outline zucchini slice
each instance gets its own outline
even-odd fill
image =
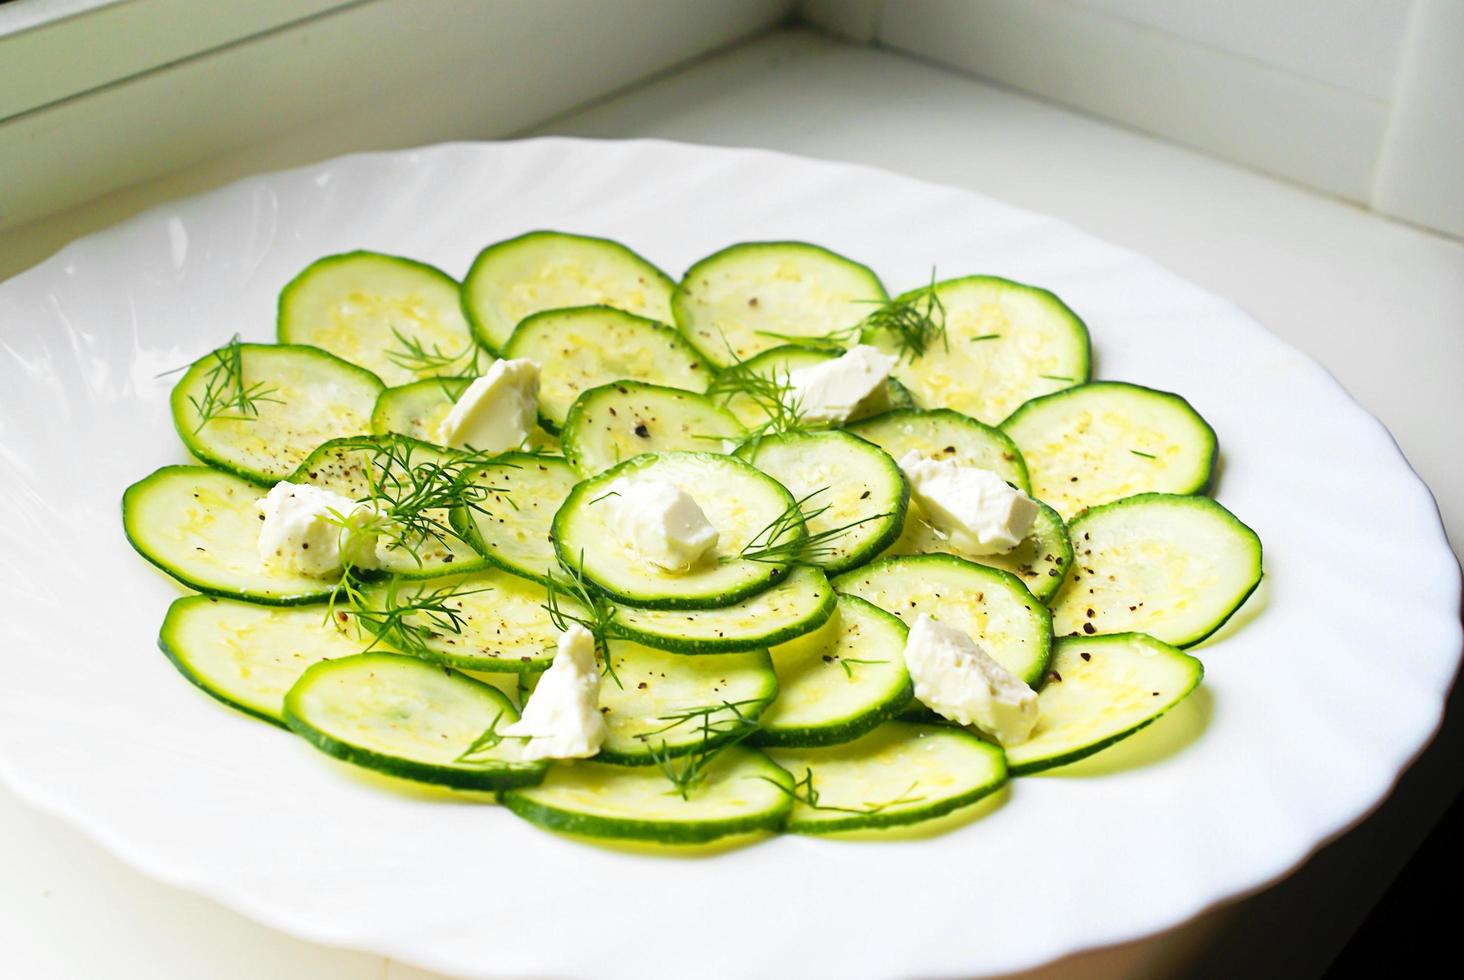
[[[546,829],[589,837],[651,841],[664,844],[699,844],[733,834],[778,831],[791,809],[791,777],[762,753],[738,745],[723,750],[706,767],[704,780],[683,799],[658,767],[624,767],[592,762],[553,765],[540,785],[502,793],[500,802],[513,813]]]
[[[1051,614],[1012,573],[943,554],[885,558],[834,579],[836,591],[858,596],[903,619],[907,625],[924,612],[953,627],[966,630],[1001,666],[1033,687],[1044,677],[1052,643]]]
[[[169,401],[176,430],[187,448],[196,458],[258,483],[271,484],[285,477],[317,446],[328,439],[364,433],[383,385],[373,374],[313,347],[232,343],[197,360],[174,387]],[[248,408],[241,410],[234,401],[242,391]],[[210,418],[199,413],[206,406]]]
[[[889,550],[890,555],[906,555],[940,553],[952,554],[976,563],[1005,570],[1017,576],[1040,602],[1048,603],[1061,587],[1072,565],[1073,551],[1066,525],[1052,508],[1038,500],[1039,510],[1028,536],[1013,550],[1004,554],[980,555],[968,554],[952,544],[947,537],[926,520],[917,501],[912,499],[901,536]]]
[[[708,396],[727,408],[748,428],[755,428],[768,421],[768,413],[757,401],[738,388],[738,378],[742,372],[784,384],[792,371],[839,357],[839,353],[830,349],[791,345],[782,345],[765,351],[738,364],[723,369],[707,390]],[[917,407],[907,388],[891,377],[886,383],[886,394],[883,400],[869,399],[869,404],[861,406],[852,419],[857,420],[895,409],[907,409]]]
[[[359,636],[355,625],[334,620],[325,605],[279,607],[193,594],[173,601],[160,629],[159,646],[184,677],[216,699],[246,713],[283,727],[283,698],[306,668],[321,661],[359,654],[371,639]]]
[[[422,613],[409,613],[403,618],[415,636],[421,636],[421,644],[409,644],[389,628],[382,629],[380,616],[362,615],[361,622],[366,629],[377,630],[386,645],[445,666],[479,671],[534,673],[547,668],[554,659],[558,634],[547,610],[547,590],[541,584],[496,568],[489,567],[467,575],[425,580],[400,579],[375,582],[362,589],[364,608],[379,614],[433,596],[454,611],[460,627],[456,632],[442,628],[442,616],[430,617]],[[572,600],[563,599],[563,605],[572,606]]]
[[[473,378],[436,377],[385,390],[379,396],[371,416],[370,432],[377,435],[397,434],[444,448],[437,440],[439,426]],[[559,451],[558,439],[541,428],[536,428],[526,439],[527,451],[554,453]]]
[[[1027,468],[1018,447],[1006,433],[948,408],[929,410],[894,410],[848,425],[848,431],[881,447],[896,461],[913,450],[933,459],[952,459],[959,464],[989,470],[1025,493],[1031,491]]]
[[[1216,434],[1209,424],[1179,395],[1121,382],[1094,382],[1032,400],[1017,410],[1001,427],[1020,445],[1031,472],[1034,493],[1069,518],[1085,509],[1144,492],[1201,493],[1209,487],[1217,454]]]
[[[1038,722],[1030,740],[1005,748],[1012,775],[1028,774],[1070,763],[1094,754],[1147,726],[1191,693],[1204,677],[1201,661],[1143,633],[1124,633],[1097,637],[1062,638],[1057,642],[1050,678],[1038,695]]]
[[[855,741],[832,747],[770,750],[771,757],[793,775],[796,801],[784,829],[790,833],[819,834],[907,825],[930,820],[979,801],[1002,788],[1008,779],[1003,750],[958,727],[891,721]]]
[[[552,530],[556,552],[565,566],[580,568],[586,578],[609,597],[625,604],[661,609],[724,607],[769,588],[786,574],[790,561],[741,558],[743,551],[768,544],[768,527],[785,531],[773,544],[792,552],[807,537],[793,497],[775,480],[739,459],[730,456],[686,452],[636,457],[579,484],[556,514]],[[640,557],[614,524],[613,509],[603,505],[610,484],[620,477],[665,480],[693,496],[720,536],[712,555],[687,572],[671,572]]]
[[[764,591],[733,604],[717,608],[682,610],[647,609],[630,606],[617,606],[610,630],[616,635],[632,639],[644,645],[690,655],[760,649],[790,640],[820,627],[835,611],[835,592],[821,571],[810,566],[796,566],[780,581]]]
[[[882,551],[900,535],[909,499],[909,488],[896,462],[877,446],[840,430],[794,432],[757,438],[739,450],[739,455],[784,485],[802,505],[809,535],[832,535],[805,558],[831,575],[858,566]]]
[[[766,746],[812,746],[845,743],[865,734],[905,709],[913,695],[903,655],[907,627],[896,617],[854,596],[839,596],[837,614],[820,629],[769,650],[780,687],[778,699],[762,718],[758,741]]]
[[[260,522],[255,504],[265,493],[260,487],[231,474],[201,466],[165,466],[129,487],[123,495],[123,521],[127,538],[139,554],[184,585],[204,593],[280,605],[290,605],[322,601],[332,593],[335,581],[277,571],[264,566],[257,549]]]
[[[288,478],[291,482],[310,484],[356,500],[367,500],[371,495],[369,475],[374,472],[378,486],[392,486],[399,481],[407,481],[407,473],[423,464],[448,462],[462,456],[455,451],[399,436],[334,439],[313,451]],[[377,546],[382,571],[404,577],[423,578],[466,572],[486,566],[488,562],[458,532],[430,539],[425,537],[409,542],[411,548]],[[444,527],[450,527],[451,514],[446,509],[432,509],[423,513]]]
[[[1139,631],[1180,648],[1196,644],[1217,630],[1246,600],[1262,579],[1262,546],[1257,534],[1209,497],[1150,493],[1127,498],[1087,510],[1068,526],[1074,549],[1073,571],[1052,605],[1054,629],[1058,635],[1090,635]]]
[[[580,478],[564,459],[529,453],[510,452],[499,456],[474,473],[474,482],[495,488],[475,509],[459,508],[452,516],[452,524],[491,564],[541,583],[547,583],[549,572],[558,566],[551,538],[553,517]]]
[[[610,642],[611,671],[601,682],[600,703],[609,732],[595,761],[627,765],[652,765],[659,759],[672,758],[725,742],[760,717],[778,693],[778,681],[766,650],[688,657],[621,640]]]
[[[699,261],[686,272],[674,296],[673,308],[677,325],[710,362],[728,365],[799,338],[817,338],[854,327],[889,296],[875,273],[868,267],[819,246],[798,242],[756,242],[733,245]]]
[[[744,440],[747,431],[734,415],[705,396],[687,390],[634,381],[617,381],[582,392],[570,408],[560,434],[566,457],[580,474],[593,475],[636,455],[684,450],[722,452]]]
[[[529,359],[540,365],[539,411],[541,425],[557,434],[575,400],[584,392],[615,381],[634,380],[696,392],[704,391],[712,376],[712,369],[673,327],[606,306],[545,310],[521,321],[503,347],[503,357]]]
[[[501,350],[518,324],[528,316],[546,310],[595,305],[608,306],[664,323],[671,323],[671,295],[676,285],[663,272],[624,245],[607,239],[549,231],[534,231],[488,246],[477,255],[462,285],[462,305],[479,340],[491,350]]]
[[[307,669],[284,697],[284,719],[289,728],[326,753],[344,761],[406,779],[464,789],[495,790],[538,783],[547,768],[543,762],[515,761],[518,743],[507,739],[491,748],[468,754],[475,741],[490,727],[501,728],[519,719],[511,700],[494,687],[417,659],[390,653],[365,653],[315,664]]]
[[[897,366],[894,373],[922,406],[954,409],[990,425],[997,425],[1027,400],[1088,381],[1090,370],[1090,348],[1087,327],[1057,296],[1046,290],[991,276],[974,276],[938,282],[933,288],[945,310],[946,342],[929,346],[923,355]],[[877,335],[868,342],[889,347],[889,339]]]
[[[371,372],[388,385],[402,385],[426,376],[471,374],[480,353],[461,308],[458,282],[439,269],[414,260],[362,250],[319,258],[286,285],[279,296],[277,330],[280,343],[316,346]]]

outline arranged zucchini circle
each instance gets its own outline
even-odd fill
[[[848,431],[884,449],[893,459],[898,460],[913,451],[934,460],[952,460],[960,465],[989,470],[1022,491],[1031,493],[1028,472],[1022,454],[1015,443],[1001,430],[949,409],[920,410],[906,409],[891,411],[848,425]]]
[[[169,399],[175,427],[184,444],[196,458],[259,483],[273,483],[285,477],[316,447],[327,439],[364,433],[383,385],[373,374],[315,347],[232,343],[197,360],[176,384]]]
[[[1032,400],[1020,408],[1001,426],[1021,448],[1031,473],[1033,492],[1067,517],[1106,502],[1146,492],[1201,493],[1209,486],[1218,450],[1214,431],[1186,400],[1177,395],[1121,382],[1094,382]]]
[[[905,625],[896,617],[863,600],[847,595],[839,597],[836,615],[817,630],[769,650],[779,683],[779,698],[762,718],[758,739],[764,746],[808,746],[838,744],[857,738],[905,709],[914,695],[904,659]]]
[[[316,346],[371,372],[388,385],[402,385],[427,376],[469,374],[480,353],[461,309],[458,282],[440,270],[419,261],[367,251],[358,251],[320,258],[291,280],[281,292],[278,307],[277,333],[280,343]]]
[[[1130,497],[1086,511],[1068,526],[1074,549],[1073,570],[1052,605],[1054,629],[1058,636],[1142,632],[1180,648],[1196,644],[1218,629],[1258,586],[1262,577],[1262,549],[1258,535],[1218,503],[1206,497],[1154,493]]]
[[[546,310],[588,306],[607,306],[663,323],[671,323],[671,296],[676,284],[652,264],[622,244],[607,239],[550,231],[534,231],[485,247],[474,260],[462,284],[462,305],[479,340],[491,350],[502,350],[516,326],[528,316]]]
[[[784,576],[807,534],[792,495],[775,480],[735,457],[702,453],[674,453],[636,457],[579,484],[562,505],[553,522],[554,546],[564,566],[579,569],[589,582],[616,601],[648,608],[677,609],[728,606],[770,587]],[[636,552],[616,520],[614,506],[604,506],[612,484],[619,478],[666,481],[693,496],[720,537],[710,556],[686,572],[673,572],[652,564]],[[782,549],[770,557],[760,557],[768,546]]]
[[[709,361],[719,365],[731,364],[782,344],[820,337],[857,326],[878,304],[889,298],[877,275],[867,267],[820,246],[798,242],[755,242],[733,245],[697,262],[685,273],[672,301],[676,324]]]
[[[1072,566],[1073,551],[1066,525],[1053,509],[1038,500],[1038,512],[1028,536],[1015,548],[1006,553],[976,555],[963,550],[926,519],[918,502],[911,500],[901,536],[889,549],[890,555],[951,554],[973,562],[1014,573],[1040,601],[1047,603],[1057,594]]]
[[[554,516],[580,478],[562,458],[526,453],[512,452],[499,455],[472,473],[473,483],[493,489],[471,508],[459,507],[451,513],[452,524],[480,554],[493,564],[515,574],[546,583],[550,572],[559,566],[551,538]]]
[[[679,451],[725,452],[742,441],[747,431],[734,415],[705,396],[686,390],[641,382],[620,380],[584,391],[576,398],[565,419],[560,435],[566,457],[579,474],[592,475],[640,454]]]

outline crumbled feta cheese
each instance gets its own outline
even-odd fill
[[[791,399],[796,403],[801,419],[808,422],[837,424],[846,421],[861,409],[876,410],[887,404],[886,379],[898,360],[872,346],[860,344],[854,347],[840,357],[791,371],[787,377]]]
[[[525,359],[495,360],[484,375],[475,379],[461,395],[438,427],[438,442],[449,447],[495,453],[518,448],[535,428],[538,409],[539,369],[535,362]]]
[[[998,554],[1010,551],[1026,537],[1038,512],[1038,506],[1032,498],[1013,488],[994,472],[961,464],[952,459],[931,460],[912,450],[898,461],[910,484],[912,496],[932,525],[947,537],[955,547],[973,555]]]
[[[345,565],[361,568],[379,568],[376,547],[379,524],[376,511],[372,506],[315,486],[281,481],[255,503],[262,521],[257,545],[263,564],[286,572],[326,578],[340,572]]]
[[[917,699],[942,716],[964,725],[973,725],[1006,746],[1027,740],[1037,721],[1037,695],[1027,684],[1007,671],[963,631],[942,624],[922,613],[908,632],[904,655]]]
[[[503,736],[519,736],[516,740],[521,746],[517,754],[522,760],[586,758],[596,755],[606,735],[606,725],[598,704],[601,675],[595,654],[595,642],[591,632],[577,624],[570,624],[567,630],[560,634],[555,657],[551,665],[541,676],[518,721],[499,730]]]
[[[606,495],[596,506],[605,506],[610,513],[612,526],[641,557],[669,571],[687,571],[718,543],[719,534],[695,499],[676,485],[665,480],[628,478],[622,477],[612,482],[606,491]]]

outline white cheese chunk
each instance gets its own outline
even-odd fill
[[[942,624],[922,613],[908,632],[904,655],[917,699],[942,716],[964,725],[973,725],[1006,746],[1027,740],[1037,721],[1037,695],[1027,684],[1007,671],[965,632]]]
[[[257,548],[265,566],[291,573],[326,578],[339,573],[346,564],[362,569],[380,567],[375,547],[380,524],[375,509],[369,504],[359,503],[342,495],[310,485],[281,481],[255,503],[261,519]]]
[[[503,736],[518,736],[507,743],[522,746],[515,755],[524,760],[586,758],[596,755],[606,736],[606,725],[598,704],[601,677],[592,634],[582,626],[571,623],[567,630],[560,634],[555,657],[551,665],[541,676],[518,721],[499,729]]]
[[[981,468],[963,465],[951,459],[931,460],[912,450],[898,461],[909,482],[913,498],[935,529],[945,535],[955,547],[973,555],[998,554],[1010,551],[1026,537],[1038,512],[1038,506],[1032,498],[1007,484],[998,474]]]
[[[458,399],[438,427],[438,442],[449,447],[496,453],[518,448],[535,428],[538,409],[539,369],[535,362],[525,359],[495,360],[484,375],[475,379]]]
[[[697,502],[690,494],[667,480],[623,478],[611,482],[604,499],[596,506],[604,506],[610,511],[610,523],[632,549],[645,560],[669,571],[687,571],[707,554],[718,542],[719,534]]]
[[[796,404],[800,418],[805,422],[837,424],[846,421],[861,409],[873,411],[886,406],[888,402],[886,379],[898,360],[872,346],[860,344],[854,347],[840,357],[791,371],[787,377],[791,400]]]

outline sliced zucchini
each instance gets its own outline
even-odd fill
[[[653,841],[665,844],[698,844],[734,834],[775,831],[781,827],[791,808],[791,777],[762,753],[736,745],[720,752],[705,768],[705,779],[683,799],[658,767],[626,767],[590,762],[554,765],[539,786],[502,793],[502,805],[524,819],[551,830],[589,837]]]
[[[258,553],[259,517],[255,505],[265,492],[258,486],[233,475],[203,466],[165,466],[129,487],[123,497],[123,523],[128,540],[142,556],[181,583],[200,592],[272,604],[289,605],[321,601],[329,597],[336,582],[267,568]]]
[[[949,409],[929,410],[894,410],[848,425],[848,431],[879,446],[897,461],[912,450],[933,459],[952,459],[959,464],[993,471],[1016,488],[1031,493],[1028,473],[1021,453],[1014,442],[1001,430],[983,424],[970,417]]]
[[[196,458],[258,483],[271,484],[285,477],[317,446],[328,439],[366,432],[374,403],[384,387],[373,374],[314,347],[232,343],[196,361],[173,388],[170,401],[175,428],[187,448]]]
[[[731,605],[706,609],[649,609],[617,605],[611,631],[646,645],[683,654],[715,653],[768,648],[772,644],[783,643],[819,627],[835,612],[835,593],[822,572],[809,566],[796,566],[774,586]]]
[[[400,434],[419,441],[438,445],[439,426],[457,400],[473,379],[436,377],[385,390],[379,396],[371,417],[370,431],[377,435]],[[528,451],[554,453],[559,451],[558,439],[545,430],[536,427],[525,442]]]
[[[663,323],[671,323],[671,296],[676,284],[656,267],[625,246],[607,239],[548,231],[534,231],[488,246],[476,257],[462,284],[462,304],[480,341],[492,350],[501,350],[516,327],[526,317],[545,310],[596,305],[608,306]]]
[[[756,439],[740,450],[738,454],[785,486],[803,506],[808,534],[829,536],[805,555],[805,560],[817,565],[832,575],[864,563],[890,545],[901,534],[910,490],[896,462],[877,446],[842,431],[826,430],[809,432],[793,432]]]
[[[840,353],[831,349],[791,345],[782,345],[765,351],[740,363],[723,369],[707,390],[707,395],[726,407],[748,428],[755,428],[768,421],[769,415],[760,402],[747,394],[741,377],[751,375],[785,385],[791,371],[836,358]],[[853,416],[855,420],[894,409],[914,408],[915,404],[908,390],[891,377],[886,383],[886,393],[883,399],[868,399]]]
[[[516,761],[517,743],[511,740],[468,754],[477,739],[490,728],[501,728],[519,719],[511,700],[495,688],[459,673],[409,657],[388,653],[365,653],[315,664],[307,669],[284,697],[284,719],[289,728],[326,753],[344,761],[406,779],[465,789],[504,789],[538,783],[546,769],[545,763]]]
[[[566,458],[581,474],[590,475],[602,471],[622,461],[644,453],[661,453],[681,450],[723,452],[742,441],[747,431],[731,412],[704,396],[687,390],[633,381],[617,381],[584,391],[571,406],[560,433]]]
[[[672,300],[676,324],[706,358],[719,366],[730,364],[799,338],[817,338],[854,327],[888,296],[873,270],[820,246],[797,242],[756,242],[733,245],[697,262],[685,274]]]
[[[1203,493],[1210,484],[1217,453],[1216,433],[1182,396],[1121,382],[1094,382],[1032,400],[1021,407],[1001,426],[1021,447],[1032,475],[1034,492],[1068,518],[1090,507],[1145,492]]]
[[[970,554],[953,545],[947,537],[927,521],[917,501],[911,500],[902,534],[888,552],[893,555],[947,553],[984,565],[1009,571],[1021,579],[1036,598],[1045,603],[1057,593],[1072,565],[1073,552],[1066,525],[1052,508],[1038,500],[1039,510],[1028,536],[1013,550],[1004,554],[984,555]]]
[[[769,650],[779,683],[779,698],[762,717],[758,739],[762,745],[777,746],[831,745],[854,740],[905,709],[913,695],[903,656],[906,628],[898,618],[854,596],[839,596],[837,613],[822,628]]]
[[[1090,635],[1139,631],[1181,648],[1198,643],[1219,628],[1256,588],[1262,577],[1262,545],[1257,535],[1221,505],[1207,497],[1150,493],[1127,498],[1087,510],[1068,526],[1074,549],[1073,571],[1052,605],[1054,629],[1058,635]]]
[[[378,615],[362,614],[362,626],[378,631],[387,645],[430,661],[456,668],[481,671],[534,673],[547,668],[554,658],[558,633],[547,610],[547,592],[544,586],[500,569],[489,567],[467,575],[424,580],[399,579],[376,582],[362,588],[363,608]],[[456,632],[443,627],[444,614],[408,613],[402,618],[414,636],[421,637],[421,643],[407,643],[380,615],[434,597],[454,613],[459,627]]]
[[[1201,661],[1143,633],[1123,633],[1097,637],[1062,638],[1057,642],[1050,677],[1038,695],[1038,721],[1030,740],[1005,748],[1012,775],[1028,774],[1073,762],[1097,752],[1125,738],[1154,721],[1191,693],[1204,677]]]
[[[1014,574],[948,555],[921,555],[885,558],[834,579],[835,590],[860,597],[903,619],[907,625],[924,612],[952,627],[964,629],[1004,668],[1034,687],[1045,674],[1052,643],[1051,616]]]
[[[452,515],[453,526],[490,562],[510,572],[544,583],[557,564],[551,537],[553,517],[580,478],[564,459],[534,454],[510,452],[496,457],[492,462],[475,471],[474,482],[496,489],[473,509],[461,508]]]
[[[1004,787],[1008,776],[1002,750],[957,727],[891,721],[855,741],[833,747],[769,750],[774,760],[794,776],[796,801],[784,829],[790,833],[819,834],[907,825],[933,819],[976,802]]]
[[[710,367],[673,327],[602,305],[565,309],[554,309],[534,314],[520,323],[503,347],[503,357],[534,360],[540,367],[539,409],[541,426],[557,434],[575,400],[584,392],[616,381],[634,380],[696,392],[704,391],[713,376]]]
[[[372,637],[362,638],[354,624],[337,620],[324,605],[280,607],[193,594],[175,600],[169,608],[160,632],[159,645],[183,676],[216,699],[249,714],[283,727],[283,698],[304,670],[315,663],[361,653]]]
[[[1059,298],[1046,290],[991,276],[973,276],[939,282],[933,287],[945,310],[945,342],[929,346],[923,355],[899,365],[894,373],[923,407],[954,409],[990,425],[998,424],[1029,399],[1088,381],[1090,369],[1089,335],[1084,324]],[[868,340],[877,346],[891,346],[890,339],[878,335]]]
[[[688,657],[646,647],[619,639],[610,643],[611,672],[607,672],[600,689],[600,705],[609,731],[596,760],[623,765],[646,765],[716,745],[741,734],[764,712],[778,694],[778,681],[766,650]]]
[[[786,575],[791,556],[775,555],[773,561],[742,558],[743,551],[767,545],[770,526],[785,531],[774,544],[794,554],[806,535],[792,495],[776,481],[736,457],[701,453],[674,453],[636,457],[577,485],[554,518],[553,534],[556,551],[564,565],[581,568],[585,577],[605,594],[620,602],[649,608],[678,609],[728,606],[768,588]],[[694,497],[720,537],[710,556],[685,573],[665,570],[639,556],[614,522],[614,508],[603,506],[610,484],[620,478],[666,480]]]
[[[458,282],[439,269],[411,259],[365,251],[326,256],[312,263],[285,286],[279,297],[277,331],[280,343],[313,345],[372,372],[388,385],[402,385],[426,376],[471,374],[480,354],[460,305]]]
[[[335,439],[314,450],[288,479],[292,482],[310,484],[356,500],[367,500],[371,495],[371,476],[374,472],[377,487],[388,487],[406,496],[413,483],[408,474],[424,464],[443,464],[462,457],[457,452],[399,436]],[[489,564],[460,534],[444,533],[433,536],[419,535],[396,547],[381,542],[377,550],[382,570],[395,575],[424,578],[466,572]],[[441,508],[423,512],[443,529],[450,527],[450,512]]]

